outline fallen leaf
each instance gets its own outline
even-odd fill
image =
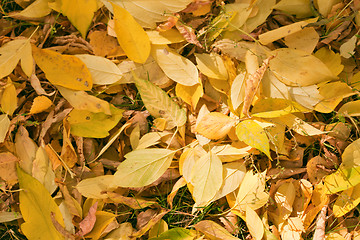
[[[50,13],[52,9],[49,7],[48,0],[37,0],[33,2],[27,7],[23,10],[17,13],[11,14],[9,15],[11,16],[18,17],[22,17],[26,19],[34,19],[41,18],[46,16]]]
[[[36,144],[29,136],[29,134],[25,127],[21,126],[20,126],[15,136],[15,146],[16,154],[20,161],[19,162],[20,167],[27,173],[32,175],[32,168],[33,160],[35,159],[37,148],[38,148]]]
[[[114,177],[113,175],[105,175],[103,176],[99,176],[91,178],[88,178],[81,181],[76,185],[76,189],[84,196],[88,198],[99,199],[105,199],[108,197],[106,191],[110,190],[111,189],[111,185],[113,181]]]
[[[349,58],[353,56],[355,52],[356,44],[357,40],[357,36],[355,35],[346,42],[341,45],[339,51],[340,49],[340,55],[345,58]]]
[[[52,101],[48,98],[45,96],[37,96],[33,101],[29,114],[35,114],[40,113],[47,110],[49,108],[53,105]]]
[[[69,0],[61,0],[60,10],[70,21],[79,31],[85,39],[86,35],[88,28],[89,28],[93,18],[94,14],[98,8],[98,4],[96,0],[77,0],[73,1]]]
[[[351,116],[360,116],[360,110],[359,112],[360,106],[360,100],[356,100],[358,101],[353,101],[345,103],[338,111],[339,116],[340,115]]]
[[[26,173],[20,168],[17,168],[17,173],[19,180],[20,187],[23,191],[20,191],[20,207],[21,213],[25,222],[21,225],[21,229],[25,236],[29,239],[64,239],[64,237],[57,231],[52,222],[51,217],[51,213],[55,213],[54,217],[58,223],[62,226],[64,226],[63,218],[61,214],[59,209],[54,200],[44,186],[37,180]]]
[[[1,114],[0,117],[0,143],[4,142],[5,139],[10,126],[10,121],[7,115],[8,114]]]
[[[339,195],[334,204],[333,208],[333,212],[336,218],[337,217],[341,217],[346,214],[357,206],[360,202],[360,184],[355,185],[355,186],[345,190]]]
[[[91,75],[85,64],[81,60],[75,56],[67,55],[63,55],[54,51],[46,49],[40,49],[34,46],[33,45],[32,50],[34,59],[36,63],[39,67],[45,74],[46,78],[53,84],[72,89],[77,90],[90,90],[92,87],[92,80]]]
[[[313,15],[313,13],[309,4],[307,0],[281,0],[281,1],[277,3],[274,7],[274,9],[280,10],[290,14],[292,15],[296,15],[297,18],[302,18],[309,17]]]
[[[222,239],[233,240],[238,239],[230,234],[227,230],[218,224],[210,220],[202,220],[195,225],[195,229],[203,233],[207,237],[210,239]]]
[[[0,103],[1,103],[1,107],[2,111],[11,116],[17,108],[17,104],[18,100],[17,97],[16,89],[12,81],[11,81],[9,77],[7,83],[2,90],[1,100]],[[1,51],[0,53],[1,55]]]
[[[255,240],[261,240],[264,234],[264,226],[260,218],[257,214],[251,207],[247,206],[246,207],[246,224],[248,228],[250,233]]]
[[[135,62],[141,63],[145,63],[150,54],[150,49],[151,49],[149,37],[144,30],[136,21],[127,10],[123,8],[116,4],[112,3],[114,14],[115,30],[117,37],[119,43],[122,48],[128,57]]]
[[[49,192],[51,194],[57,189],[57,185],[55,182],[55,174],[52,169],[52,165],[44,148],[43,147],[39,147],[36,152],[35,159],[33,160],[32,169],[32,176],[40,182]]]
[[[318,58],[331,70],[333,74],[337,76],[338,75],[343,71],[344,67],[345,66],[341,64],[341,57],[339,53],[336,53],[326,47],[323,47],[314,53],[314,56]]]
[[[108,212],[102,211],[98,211],[95,213],[96,219],[96,221],[92,231],[85,236],[86,238],[99,239],[103,234],[107,227],[115,220],[116,216],[115,214]]]
[[[193,240],[196,235],[196,233],[194,231],[183,228],[177,227],[178,228],[173,228],[160,234],[159,236],[151,238],[148,239],[151,240],[165,240],[169,239],[174,240]]]
[[[156,61],[164,72],[168,77],[176,82],[186,86],[192,86],[199,83],[199,78],[198,71],[195,65],[188,59],[184,57],[179,54],[174,50],[166,46],[162,45],[153,45],[152,47],[151,54]]]
[[[95,224],[96,220],[96,215],[95,215],[97,210],[98,202],[95,202],[95,204],[91,206],[86,216],[79,224],[79,230],[76,234],[76,235],[81,237],[91,232]]]
[[[316,30],[312,27],[308,27],[285,37],[284,40],[285,44],[290,48],[301,50],[311,55],[319,41],[320,37]]]
[[[202,117],[195,129],[198,134],[200,134],[205,137],[211,139],[219,139],[224,137],[228,134],[232,127],[234,127],[236,120],[224,114],[217,112],[212,112]]]
[[[151,42],[151,44],[158,45],[164,45],[168,44],[177,43],[185,41],[184,37],[182,36],[178,30],[171,28],[173,29],[168,29],[170,30],[160,32],[155,30],[150,30],[146,31],[147,35],[148,35]]]
[[[128,206],[133,209],[141,209],[155,205],[157,202],[144,199],[140,198],[132,197],[127,197],[115,192],[107,192],[107,197],[113,202],[119,204],[123,204]]]
[[[0,154],[0,178],[6,182],[9,186],[12,186],[18,182],[18,178],[16,172],[16,165],[18,161],[19,163],[19,159],[11,153],[9,152],[3,152],[1,153]]]
[[[116,174],[115,172],[114,176],[113,186],[130,187],[142,187],[150,184],[158,179],[166,170],[170,165],[175,152],[168,149],[138,149],[140,150],[135,150],[125,155],[125,161],[121,162],[117,169]]]
[[[222,59],[219,55],[215,54],[208,54],[205,53],[201,54],[195,54],[197,65],[197,67],[200,71],[202,73],[208,77],[223,80],[227,80],[228,78],[228,74],[224,63]]]
[[[176,94],[177,97],[181,98],[181,99],[192,107],[192,109],[196,109],[197,104],[200,98],[203,96],[204,92],[203,87],[201,83],[196,84],[192,86],[187,86],[177,83],[175,88]]]

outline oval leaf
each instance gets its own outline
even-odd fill
[[[236,127],[236,134],[240,140],[244,142],[250,146],[255,148],[263,152],[270,158],[271,158],[270,153],[269,140],[264,130],[259,124],[252,120],[247,120],[240,122]]]
[[[115,4],[112,4],[114,12],[115,32],[117,36],[118,41],[120,45],[128,57],[135,62],[141,63],[145,63],[150,54],[150,49],[151,49],[149,37],[144,30],[136,21],[131,15],[130,13],[123,8]]]
[[[68,55],[63,55],[54,51],[45,49],[40,49],[34,46],[33,47],[33,56],[36,63],[45,74],[46,78],[53,84],[58,85],[72,89],[77,90],[90,90],[92,87],[92,80],[91,75],[85,64],[78,58],[74,56]]]
[[[208,114],[201,118],[200,122],[197,124],[196,128],[196,132],[210,139],[219,139],[225,137],[226,135],[235,124],[235,119],[228,116],[224,114],[217,112],[213,112]]]
[[[172,128],[176,126],[180,127],[184,125],[187,119],[185,111],[179,107],[179,105],[173,101],[171,99],[163,90],[149,81],[144,80],[134,76],[136,86],[140,93],[142,99],[146,108],[153,117],[158,118],[163,118],[167,120],[167,128]]]
[[[238,239],[230,234],[227,230],[218,224],[212,221],[208,220],[204,220],[199,222],[195,225],[195,229],[203,233],[203,234],[210,239],[219,239],[234,240]]]
[[[168,149],[140,149],[131,152],[125,155],[126,160],[120,163],[118,167],[117,171],[114,176],[114,180],[113,184],[116,186],[125,187],[142,187],[150,184],[157,180],[167,170],[170,165],[173,158],[175,152]]]

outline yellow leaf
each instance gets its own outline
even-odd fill
[[[297,18],[302,18],[309,17],[313,15],[313,13],[310,7],[309,1],[307,0],[281,0],[281,1],[277,3],[274,7],[274,9],[280,10],[290,14],[292,15],[296,15]]]
[[[325,177],[324,182],[324,187],[326,188],[326,192],[327,194],[331,194],[348,189],[355,186],[360,183],[360,166],[348,168],[345,168],[340,166],[338,170],[336,172],[329,175]]]
[[[16,88],[8,76],[8,79],[7,84],[3,87],[3,91],[1,97],[1,105],[2,111],[9,115],[12,115],[17,108],[17,97]]]
[[[342,71],[344,69],[344,65],[341,64],[341,57],[339,53],[335,53],[331,50],[326,47],[323,47],[317,51],[314,55],[316,57],[322,61],[332,72],[335,76],[339,75]]]
[[[35,158],[38,147],[34,141],[29,137],[29,133],[28,132],[24,126],[20,126],[15,136],[15,148],[17,157],[20,159],[19,165],[26,173],[31,174],[32,174],[32,167],[33,161]]]
[[[50,14],[51,10],[51,9],[48,4],[49,0],[37,0],[35,1],[23,10],[19,12],[14,14],[10,14],[10,16],[23,17],[26,19],[28,18],[33,19],[45,17],[46,15]]]
[[[146,31],[147,35],[148,35],[150,40],[152,44],[157,45],[164,45],[168,44],[177,43],[185,41],[184,37],[180,34],[178,30],[172,28],[166,31],[158,32],[160,31],[152,30]]]
[[[203,87],[201,83],[195,84],[197,85],[189,86],[182,85],[178,83],[177,83],[175,88],[176,96],[181,98],[181,99],[192,107],[192,109],[195,109],[200,98],[203,96],[204,92]]]
[[[229,162],[236,161],[243,158],[244,157],[249,155],[251,154],[247,151],[251,150],[252,147],[248,146],[242,148],[238,148],[233,146],[229,144],[225,144],[223,145],[217,144],[211,149],[221,160],[224,164],[224,162]]]
[[[244,72],[240,72],[235,78],[231,86],[231,92],[230,96],[233,109],[235,110],[243,103],[245,96],[245,81],[246,73]]]
[[[223,179],[222,174],[223,174],[222,163],[220,159],[211,151],[199,158],[196,162],[192,170],[191,176],[192,182],[194,186],[193,193],[193,197],[195,200],[197,206],[206,206],[209,202],[209,201],[213,199],[217,192],[220,188],[222,184]]]
[[[37,96],[33,101],[29,114],[36,114],[42,112],[46,110],[53,105],[52,101],[48,98],[45,96]]]
[[[224,9],[228,12],[236,12],[236,13],[235,17],[231,20],[231,24],[228,28],[227,30],[231,31],[235,31],[238,29],[236,28],[241,28],[245,23],[251,13],[253,9],[250,5],[250,2],[235,2],[237,3],[226,4],[224,7]]]
[[[338,110],[338,114],[342,114],[346,116],[346,115],[353,116],[360,116],[360,100],[356,100],[358,101],[351,101],[346,103]]]
[[[355,35],[352,37],[340,46],[340,55],[345,58],[349,58],[354,55],[356,46],[357,38],[357,36]]]
[[[315,0],[314,3],[321,15],[327,18],[333,6],[338,3],[342,1],[340,0]]]
[[[168,224],[162,219],[152,227],[151,228],[148,233],[149,239],[157,237],[162,233],[168,231]]]
[[[78,57],[78,58],[83,62],[85,63],[92,76],[93,84],[102,85],[107,85],[112,84],[117,82],[120,83],[124,83],[119,81],[122,77],[122,74],[120,70],[115,63],[103,57],[86,54],[79,54],[74,56]]]
[[[194,183],[192,182],[193,180],[191,174],[192,170],[193,170],[195,165],[199,158],[208,153],[200,146],[197,146],[193,148],[185,149],[184,151],[181,155],[179,161],[179,169],[180,173],[185,179],[188,183]]]
[[[112,190],[111,189],[110,185],[112,184],[114,177],[113,175],[105,175],[103,176],[99,176],[91,178],[88,178],[81,181],[76,185],[76,189],[84,196],[88,198],[99,199],[104,199],[108,198],[106,191]]]
[[[333,208],[333,212],[335,216],[336,217],[340,217],[344,215],[356,207],[360,202],[360,184],[357,184],[357,185],[346,190],[341,193],[338,197],[334,204]]]
[[[96,113],[104,113],[108,115],[111,115],[110,105],[108,102],[94,96],[90,95],[83,91],[77,91],[66,88],[59,86],[57,86],[57,88],[60,92],[63,97],[77,110],[82,110],[91,112]]]
[[[108,234],[106,236],[104,239],[107,240],[135,240],[135,238],[130,237],[135,231],[132,226],[130,222],[124,222],[119,225],[119,227],[112,231]]]
[[[224,228],[218,224],[210,220],[202,220],[195,225],[195,229],[199,231],[204,234],[207,238],[215,240],[219,239],[228,240],[237,240],[238,238],[233,236]]]
[[[34,46],[33,47],[33,56],[36,63],[39,67],[45,74],[46,78],[53,84],[58,85],[72,89],[77,90],[90,90],[92,87],[92,80],[91,75],[85,64],[78,58],[74,56],[68,55],[63,55],[54,51],[45,49],[40,49]]]
[[[249,17],[244,24],[241,29],[246,32],[250,33],[254,30],[260,25],[264,23],[273,10],[273,6],[275,5],[276,1],[277,0],[257,0],[250,3],[254,4],[252,13],[253,11],[257,15],[253,16]]]
[[[224,63],[221,57],[218,55],[214,53],[210,54],[205,53],[201,54],[195,54],[197,65],[197,67],[200,71],[202,73],[208,77],[223,80],[227,80],[228,78],[228,74]]]
[[[149,38],[144,30],[136,21],[127,10],[113,3],[112,4],[114,11],[115,30],[119,44],[125,52],[128,57],[135,62],[140,63],[145,63],[150,54],[151,47]]]
[[[292,34],[285,37],[284,41],[286,45],[290,48],[301,50],[309,54],[312,54],[318,42],[320,37],[316,30],[312,27],[307,27],[297,32]]]
[[[6,136],[9,128],[10,126],[10,121],[7,115],[5,114],[1,114],[0,117],[0,143],[4,142]]]
[[[62,226],[64,226],[63,218],[59,209],[52,197],[43,185],[37,180],[23,171],[20,167],[17,170],[20,186],[20,207],[21,213],[25,222],[21,226],[22,231],[28,239],[41,239],[46,240],[50,239],[59,240],[64,238],[56,229],[53,224],[51,218],[51,214],[54,213],[56,221]]]
[[[247,206],[246,207],[246,224],[248,228],[250,233],[255,240],[261,240],[264,234],[264,226],[260,218],[257,214],[251,207]]]
[[[57,186],[55,182],[55,174],[52,169],[52,165],[44,148],[43,147],[39,147],[36,152],[35,158],[33,161],[32,172],[32,176],[40,182],[48,191],[51,194],[56,190]]]
[[[301,119],[292,114],[288,114],[288,115],[278,118],[280,122],[281,122],[286,125],[293,130],[299,134],[306,136],[311,136],[324,134],[327,132],[324,132],[312,126]]]
[[[289,86],[302,87],[320,83],[323,82],[337,79],[337,78],[324,63],[314,56],[302,51],[288,48],[280,48],[272,52],[276,57],[270,61],[270,68],[274,73],[277,78],[282,82]]]
[[[212,20],[210,24],[211,28],[212,27],[207,36],[208,41],[214,41],[229,25],[229,24],[232,20],[237,14],[237,12],[232,11],[230,12],[223,12]]]
[[[109,135],[109,131],[116,126],[121,119],[124,111],[111,106],[110,109],[112,114],[110,115],[101,112],[97,113],[90,112],[85,110],[79,110],[73,109],[70,113],[67,120],[71,127],[71,133],[77,136],[93,138],[103,138]]]
[[[291,113],[300,112],[308,112],[308,110],[297,103],[289,100],[283,99],[275,99],[269,98],[267,99],[262,99],[256,102],[251,112],[251,115],[256,117],[269,118],[273,118],[287,115]]]
[[[175,128],[175,126],[179,127],[185,124],[187,119],[186,112],[180,108],[178,104],[173,101],[163,90],[149,81],[145,80],[135,77],[135,83],[137,88],[140,93],[143,102],[146,108],[153,117],[158,118],[163,118],[167,120],[167,129]]]
[[[192,86],[199,83],[199,79],[198,70],[194,64],[187,58],[183,57],[174,50],[170,48],[165,45],[153,45],[152,48],[151,53],[153,57],[159,65],[160,67],[168,77],[176,82],[186,86]]]
[[[95,214],[96,217],[96,221],[94,226],[90,233],[86,234],[85,237],[86,238],[91,238],[95,240],[99,239],[106,228],[111,222],[113,222],[116,216],[115,214],[109,212],[101,211],[97,211]]]
[[[236,127],[236,134],[240,140],[244,142],[250,146],[255,148],[263,152],[264,153],[271,159],[270,153],[269,140],[266,134],[264,129],[257,123],[253,120],[247,120],[240,122]]]
[[[196,132],[210,139],[219,139],[225,137],[230,130],[235,124],[236,120],[233,118],[221,113],[217,112],[212,112],[202,117],[200,121],[197,125],[196,128]]]
[[[23,70],[27,76],[31,76],[33,65],[31,54],[31,47],[29,39],[16,39],[3,45],[0,49],[0,79],[5,77],[9,75],[14,69],[20,60],[22,61],[21,65],[22,65]]]
[[[135,150],[125,155],[125,161],[121,162],[117,169],[116,174],[115,172],[114,176],[113,186],[130,187],[142,187],[150,184],[157,180],[169,167],[174,156],[175,152],[168,149],[161,148],[157,149],[153,148],[154,149],[143,149]]]
[[[83,37],[84,39],[86,36],[86,34],[89,27],[92,21],[93,16],[96,11],[98,8],[97,1],[95,0],[61,0],[61,11],[79,31]]]
[[[312,18],[314,19],[309,19],[305,21],[302,21],[287,25],[264,33],[259,35],[259,41],[264,45],[266,45],[272,42],[280,39],[289,35],[297,32],[302,30],[305,26],[309,24],[317,21],[317,18]]]

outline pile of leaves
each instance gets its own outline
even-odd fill
[[[359,131],[360,101],[359,94],[360,82],[358,41],[360,0],[229,0],[3,0],[1,4],[0,35],[0,163],[1,199],[0,208],[1,238],[8,239],[234,239],[360,239],[359,215],[360,191],[360,148]]]

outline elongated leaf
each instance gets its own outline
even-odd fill
[[[334,80],[337,78],[324,63],[314,56],[302,51],[288,48],[281,48],[272,52],[276,57],[270,61],[270,68],[274,73],[279,80],[289,86],[293,86],[298,87],[303,86],[307,86],[327,81]]]
[[[91,24],[94,13],[98,8],[98,5],[96,0],[62,0],[61,3],[61,11],[79,31],[84,38],[85,38],[87,31]]]
[[[223,175],[222,163],[220,159],[212,152],[208,152],[207,154],[203,156],[198,159],[193,168],[192,173],[192,180],[194,186],[193,195],[195,201],[198,206],[205,206],[215,195],[220,188],[222,184],[223,179],[222,175]]]
[[[307,112],[308,110],[297,103],[289,100],[283,99],[277,99],[267,98],[269,99],[264,99],[257,101],[252,110],[251,113],[252,116],[260,117],[265,118],[273,118],[282,116],[287,115],[291,113],[298,112]]]
[[[13,114],[17,107],[17,94],[16,89],[9,77],[8,80],[8,81],[3,90],[0,102],[2,111],[11,116]]]
[[[248,228],[250,233],[255,240],[261,240],[264,234],[264,226],[260,218],[257,214],[251,207],[247,206],[246,207],[246,224]]]
[[[116,65],[116,64],[109,60],[105,58],[97,56],[86,54],[80,54],[75,56],[85,63],[91,74],[93,82],[93,84],[104,85],[112,84],[118,81],[122,78],[122,74],[120,70]]]
[[[84,196],[88,198],[99,199],[104,199],[108,197],[106,193],[106,191],[110,191],[110,185],[112,184],[114,177],[113,175],[105,175],[103,176],[99,176],[92,178],[88,178],[83,180],[77,184],[76,189]]]
[[[85,64],[78,58],[74,56],[68,55],[63,55],[54,51],[45,49],[40,49],[34,46],[32,48],[33,52],[33,56],[36,63],[45,74],[46,78],[53,84],[58,85],[72,89],[77,90],[90,90],[92,87],[92,80],[91,75]]]
[[[119,44],[125,52],[128,57],[135,62],[141,63],[145,63],[150,54],[150,49],[151,49],[149,37],[144,30],[136,21],[127,10],[113,3],[112,5],[114,12],[115,30]]]
[[[353,116],[360,116],[360,100],[356,100],[358,101],[353,101],[345,103],[338,111],[338,114],[342,114],[346,116],[346,115]]]
[[[4,44],[0,49],[0,79],[10,74],[14,69],[18,63],[21,58],[22,62],[25,60],[24,64],[22,63],[22,67],[25,73],[30,76],[32,71],[32,67],[31,47],[30,43],[28,39],[17,39]],[[28,61],[29,58],[31,61]]]
[[[360,182],[360,166],[349,168],[344,168],[340,167],[336,172],[329,175],[325,177],[324,182],[324,186],[326,189],[326,193],[328,194],[332,194],[341,191],[349,189],[359,184]]]
[[[157,237],[150,238],[149,240],[169,240],[167,239],[176,240],[193,240],[196,235],[196,234],[194,231],[182,228],[174,228],[162,233]]]
[[[186,86],[192,86],[199,83],[199,78],[198,71],[195,65],[188,59],[184,57],[179,54],[174,50],[166,46],[162,45],[153,45],[151,53],[155,60],[156,60],[160,67],[168,77],[176,82]]]
[[[198,69],[205,75],[208,77],[223,80],[227,80],[228,78],[228,74],[223,61],[219,55],[215,54],[209,54],[203,53],[205,54],[195,54]]]
[[[56,229],[51,220],[51,214],[54,213],[56,221],[61,225],[64,226],[63,218],[58,207],[45,187],[37,180],[23,171],[20,167],[17,171],[21,190],[20,195],[20,207],[21,213],[25,222],[21,225],[21,229],[28,239],[39,239],[46,240],[50,239],[59,240],[64,238]]]
[[[140,149],[131,152],[125,155],[126,160],[119,165],[117,170],[114,176],[114,180],[113,185],[123,187],[142,187],[150,184],[159,178],[167,169],[170,165],[173,158],[175,152],[168,149]]]
[[[247,120],[240,122],[236,127],[236,134],[240,140],[244,142],[250,146],[255,148],[263,152],[270,158],[271,158],[270,153],[269,140],[263,128],[257,123],[253,120]]]
[[[46,0],[37,0],[35,1],[23,10],[19,12],[14,14],[10,14],[10,16],[22,17],[29,18],[41,18],[49,14],[50,14],[51,10],[48,3],[50,1]]]
[[[0,114],[0,143],[4,142],[6,136],[10,125],[10,121],[7,115],[6,114],[2,114],[1,116]]]
[[[167,128],[172,128],[176,126],[180,127],[180,126],[184,125],[187,119],[185,111],[179,107],[179,105],[172,100],[163,90],[152,83],[148,81],[135,77],[135,83],[140,93],[142,99],[146,108],[150,113],[150,114],[156,118],[163,118],[167,120]]]
[[[333,210],[335,217],[340,217],[344,215],[356,207],[360,202],[360,184],[357,185],[342,192],[338,197],[334,204],[333,209]]]

